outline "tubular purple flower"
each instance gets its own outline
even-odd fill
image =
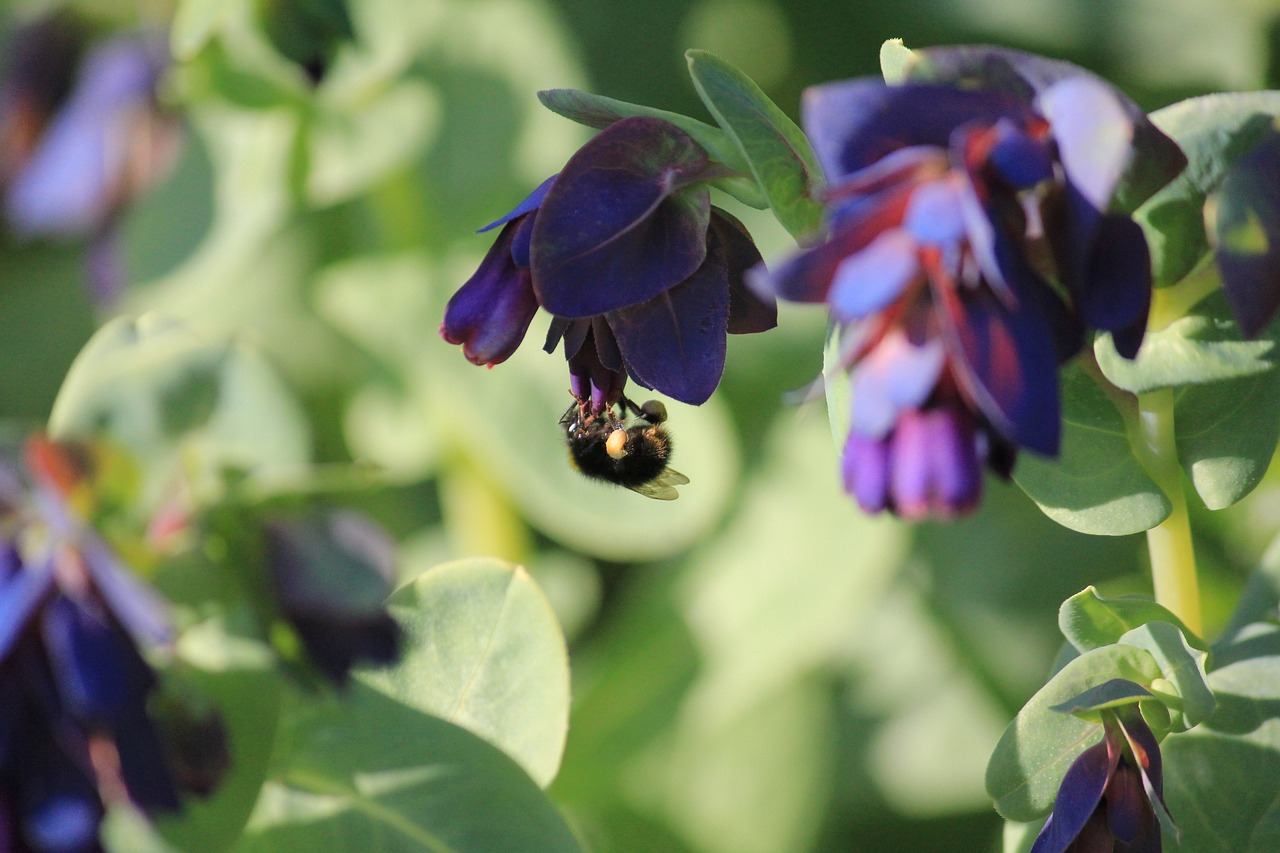
[[[98,833],[106,800],[123,795],[145,813],[180,809],[182,787],[176,779],[168,750],[149,708],[159,683],[140,650],[163,651],[172,640],[168,617],[157,596],[133,578],[98,534],[71,511],[66,495],[84,450],[34,437],[27,442],[24,467],[8,457],[0,465],[0,508],[6,533],[0,539],[0,848],[49,853],[99,849]]]
[[[1151,289],[1150,259],[1141,230],[1129,218],[1106,212],[1129,158],[1136,127],[1126,102],[1105,84],[1081,72],[1017,93],[930,83],[889,86],[873,79],[832,83],[807,90],[802,119],[829,182],[824,194],[830,231],[825,242],[750,278],[759,289],[792,301],[826,303],[838,329],[840,366],[850,375],[853,398],[843,466],[846,488],[868,512],[886,510],[909,517],[962,515],[980,503],[983,465],[1008,477],[1019,446],[1053,456],[1061,438],[1057,366],[1082,348],[1087,326],[1112,332],[1121,353],[1134,357],[1145,329]]]
[[[706,182],[728,173],[684,132],[660,118],[632,117],[613,123],[580,149],[560,173],[545,182],[510,213],[485,228],[504,227],[477,273],[450,300],[440,333],[447,342],[462,345],[469,361],[492,366],[510,356],[523,338],[537,306],[553,315],[544,348],[551,353],[562,341],[575,395],[597,412],[619,401],[628,379],[692,405],[706,401],[723,373],[726,334],[764,331],[776,324],[776,305],[746,288],[742,275],[761,259],[745,229],[729,215],[711,206]]]
[[[1110,853],[1114,850],[1130,853],[1160,853],[1162,848],[1160,823],[1156,809],[1164,813],[1162,765],[1158,742],[1134,704],[1103,713],[1104,736],[1102,741],[1087,749],[1075,760],[1064,777],[1052,812],[1033,845],[1031,853]]]

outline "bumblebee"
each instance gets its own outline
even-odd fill
[[[673,446],[670,432],[664,425],[667,418],[666,408],[660,401],[650,400],[640,406],[623,397],[616,413],[612,406],[600,413],[592,413],[587,402],[576,399],[559,421],[565,432],[571,462],[578,471],[589,478],[623,486],[647,497],[660,500],[675,500],[679,495],[676,486],[690,483],[686,476],[668,466]],[[629,410],[637,419],[628,425],[625,418]]]

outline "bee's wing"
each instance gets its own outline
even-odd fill
[[[650,498],[660,500],[674,500],[678,498],[679,494],[675,486],[688,484],[690,481],[686,475],[667,467],[659,476],[648,482],[631,488],[633,491]]]

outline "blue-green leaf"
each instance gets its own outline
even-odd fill
[[[283,731],[278,779],[267,785],[236,853],[301,853],[318,850],[334,853],[507,853],[581,853],[582,847],[547,797],[511,758],[469,731],[406,705],[359,681],[340,699],[314,700],[293,710]]]
[[[1079,367],[1073,364],[1062,372],[1063,437],[1058,459],[1044,459],[1028,453],[1021,455],[1013,478],[1050,518],[1072,529],[1096,535],[1124,535],[1146,530],[1166,519],[1172,507],[1166,496],[1150,477],[1131,451],[1128,419],[1136,416],[1136,400],[1122,393],[1111,397]]]
[[[503,750],[544,787],[555,777],[564,748],[569,716],[569,668],[564,639],[547,600],[523,568],[488,559],[470,559],[435,567],[399,589],[391,598],[390,610],[406,633],[403,657],[394,668],[366,672],[361,678],[406,705],[440,717],[468,729]]]
[[[799,241],[813,239],[821,226],[822,208],[810,193],[821,180],[821,169],[805,135],[747,76],[727,62],[706,51],[690,50],[686,54],[695,88],[712,114],[738,147],[767,198],[778,221]]]
[[[1112,645],[1087,652],[1067,664],[1024,707],[1003,734],[992,755],[986,774],[986,788],[1001,815],[1010,820],[1029,821],[1049,811],[1068,767],[1083,750],[1099,740],[1102,726],[1052,709],[1097,686],[1118,678],[1145,685],[1160,677],[1161,672],[1154,658],[1146,650],[1128,645]]]
[[[1188,158],[1188,168],[1138,209],[1135,217],[1144,227],[1152,253],[1153,268],[1157,286],[1166,286],[1177,282],[1189,274],[1210,250],[1205,231],[1204,210],[1206,197],[1218,187],[1232,164],[1253,146],[1258,137],[1270,126],[1272,117],[1280,114],[1280,92],[1251,92],[1208,95],[1179,102],[1151,114],[1152,121],[1179,144]]]
[[[1225,299],[1219,290],[1201,301],[1183,317],[1162,328],[1147,332],[1137,357],[1131,360],[1119,355],[1109,335],[1099,335],[1094,347],[1099,366],[1108,379],[1119,388],[1136,394],[1159,389],[1218,382],[1261,374],[1274,368],[1280,358],[1280,350],[1275,339],[1267,337],[1249,341],[1242,340]]]
[[[1171,721],[1175,730],[1186,730],[1208,718],[1216,706],[1214,695],[1207,683],[1208,651],[1193,647],[1189,639],[1177,625],[1164,621],[1152,621],[1130,631],[1120,638],[1121,643],[1140,647],[1150,652],[1162,670],[1163,676],[1177,691],[1177,697],[1169,696],[1168,691],[1156,686],[1156,691],[1171,713]]]
[[[1207,653],[1209,646],[1188,629],[1178,617],[1161,605],[1147,598],[1133,597],[1107,598],[1100,595],[1092,585],[1064,601],[1059,611],[1058,623],[1062,634],[1078,651],[1082,652],[1119,642],[1125,634],[1150,622],[1166,622],[1176,626],[1187,636],[1187,642],[1194,648]]]

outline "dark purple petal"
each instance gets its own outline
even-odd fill
[[[1085,324],[1091,327],[1111,331],[1118,352],[1127,359],[1135,357],[1143,339],[1152,296],[1152,269],[1150,255],[1142,228],[1129,218],[1118,215],[1106,215],[1099,225],[1087,274],[1073,296]]]
[[[126,705],[130,688],[128,673],[128,657],[132,652],[127,642],[100,613],[94,613],[65,597],[58,597],[45,608],[42,620],[42,635],[62,703],[82,723],[111,728],[120,718]]]
[[[842,219],[835,227],[826,242],[797,254],[768,272],[757,266],[749,275],[749,284],[759,292],[770,293],[789,301],[809,303],[825,302],[838,269],[847,258],[862,251],[885,230],[896,227],[900,223],[910,196],[908,192],[891,193],[881,204],[863,209],[859,216]]]
[[[866,513],[877,513],[883,511],[889,507],[889,440],[869,438],[851,430],[847,438],[842,460],[843,481],[846,492],[855,497],[859,505]]]
[[[591,316],[645,301],[693,275],[705,258],[710,209],[708,190],[688,187],[717,174],[704,150],[681,130],[663,120],[633,116],[611,125],[573,155],[543,200],[533,229],[532,262],[535,289],[542,305],[553,314],[570,318]]]
[[[911,79],[941,82],[961,87],[998,90],[1028,102],[1061,81],[1083,77],[1106,86],[1104,81],[1084,69],[1070,63],[1019,51],[982,45],[967,45],[916,49],[921,60],[912,66]],[[1141,107],[1116,89],[1111,92],[1133,126],[1133,146],[1137,153],[1131,158],[1122,189],[1125,209],[1132,210],[1180,173],[1188,161],[1178,146],[1149,120]]]
[[[1033,136],[1012,122],[1003,119],[994,126],[995,137],[987,156],[988,165],[1015,190],[1029,189],[1054,177],[1054,165],[1052,149],[1046,141]]]
[[[539,207],[557,176],[553,175],[543,182],[512,210],[503,216],[479,229],[476,233],[482,233],[509,222],[535,210]]]
[[[30,620],[55,584],[53,572],[49,564],[41,564],[19,572],[0,584],[0,662],[8,659],[17,640],[26,628]]]
[[[956,366],[955,375],[964,393],[1002,435],[1019,445],[1047,455],[1057,454],[1061,429],[1058,394],[1057,356],[1052,333],[1046,326],[1035,305],[1028,303],[1011,312],[996,300],[975,295],[962,300],[950,282],[941,282],[935,275],[933,283],[943,330]]]
[[[97,843],[98,830],[103,814],[101,803],[89,780],[61,750],[53,738],[41,736],[38,743],[29,744],[31,752],[21,774],[22,784],[19,789],[21,834],[31,849],[40,853],[87,853],[101,849]]]
[[[724,248],[713,231],[708,242],[706,260],[693,276],[646,302],[611,312],[607,316],[632,378],[641,384],[687,404],[699,405],[708,399],[720,381],[724,366],[729,306],[727,267]]]
[[[527,268],[531,266],[531,243],[534,224],[536,220],[536,215],[529,215],[521,220],[512,240],[511,249],[511,257],[517,266]]]
[[[747,285],[747,272],[760,265],[763,271],[761,256],[745,227],[735,217],[713,206],[710,224],[726,253],[729,290],[729,310],[728,333],[733,334],[746,334],[762,332],[774,328],[777,323],[776,301],[772,295],[761,295]]]
[[[307,616],[296,617],[291,622],[306,650],[308,658],[326,677],[339,686],[347,684],[351,668],[358,663],[387,665],[395,662],[399,655],[401,639],[400,628],[390,615],[384,613],[355,618],[334,617],[318,618]]]
[[[625,387],[628,375],[624,372],[610,370],[603,365],[597,352],[593,333],[588,333],[577,351],[567,359],[570,373],[571,391],[577,400],[590,402],[592,411],[598,414],[619,400]],[[576,321],[583,324],[590,332],[593,324],[586,321]]]
[[[600,316],[591,319],[591,331],[596,353],[602,365],[610,371],[625,372],[625,363],[616,339],[605,317]]]
[[[589,325],[589,321],[573,321],[553,316],[549,324],[543,348],[545,352],[552,353],[569,332],[577,325]],[[566,357],[570,357],[582,343],[581,338],[571,352],[566,351]],[[586,332],[582,331],[582,339],[585,339]]]
[[[1206,206],[1206,220],[1224,293],[1243,336],[1253,338],[1271,321],[1280,305],[1280,180],[1280,133],[1270,128],[1260,138],[1258,142],[1231,167],[1218,189],[1211,195]]]
[[[136,701],[126,716],[115,729],[114,735],[121,766],[121,773],[131,798],[135,804],[146,812],[179,810],[181,803],[174,777],[166,751],[145,711],[145,701]],[[139,700],[145,700],[145,696],[139,696]]]
[[[964,123],[990,124],[1005,116],[1017,118],[1031,115],[1029,105],[1015,98],[997,93],[920,84],[889,86],[878,80],[865,78],[816,86],[806,89],[802,106],[803,124],[830,183],[835,183],[850,174],[865,168],[898,149],[919,145],[946,147],[953,131]]]
[[[1042,92],[1037,99],[1040,113],[1050,121],[1062,166],[1068,178],[1094,207],[1104,211],[1108,209],[1121,176],[1131,156],[1134,126],[1114,89],[1098,80],[1083,74],[1057,82]]]
[[[1144,791],[1140,774],[1121,760],[1108,784],[1105,793],[1108,825],[1113,837],[1130,845],[1153,828],[1154,816]]]
[[[1073,762],[1063,778],[1051,815],[1036,840],[1030,853],[1064,853],[1081,832],[1101,802],[1104,790],[1118,760],[1118,754],[1110,753],[1104,741],[1087,749]]]
[[[510,246],[519,223],[513,221],[504,228],[475,273],[449,300],[440,330],[441,337],[450,344],[462,344],[464,356],[474,364],[491,366],[505,361],[519,346],[538,307],[528,268],[518,266],[512,259]]]
[[[972,424],[962,411],[943,407],[904,413],[892,436],[890,464],[891,490],[894,512],[906,518],[917,519],[931,516],[953,517],[972,510],[977,504],[981,495],[982,480]]]
[[[835,269],[828,300],[832,316],[839,322],[847,323],[881,311],[898,299],[911,285],[921,280],[922,276],[915,240],[905,232],[897,229],[882,233],[862,250],[843,259]]]

